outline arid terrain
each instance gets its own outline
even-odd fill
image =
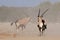
[[[34,7],[9,7],[2,5],[4,6],[0,6],[0,40],[60,40],[60,3],[51,4],[50,2],[46,2],[42,3]],[[45,31],[43,36],[39,36],[39,34],[40,34],[38,29],[37,26],[37,17],[39,9],[40,7],[41,11],[41,15],[48,7],[49,9],[44,16],[44,19],[48,20],[47,21],[47,29]],[[13,22],[20,18],[20,19],[23,18],[26,17],[31,17],[31,21],[30,19],[29,23],[27,23],[26,27],[22,32],[21,27],[17,33],[16,31],[16,27],[13,23],[13,26],[9,25],[12,23],[10,22]]]
[[[37,24],[34,24],[30,22],[26,25],[26,27],[22,32],[21,27],[17,33],[16,31],[15,27],[16,29],[15,25],[11,26],[10,23],[0,23],[0,39],[5,40],[60,40],[59,36],[60,38],[60,30],[59,32],[60,28],[59,26],[60,24],[58,23],[49,23],[47,26],[47,30],[45,31],[43,36],[40,36],[39,33],[38,29],[36,25]],[[58,25],[58,26],[57,27],[57,25]]]

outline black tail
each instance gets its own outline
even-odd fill
[[[13,23],[13,21],[11,24],[12,27]]]

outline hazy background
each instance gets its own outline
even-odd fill
[[[34,0],[36,1],[32,0],[34,1],[30,0],[32,1],[28,0],[30,1],[26,0],[20,0],[22,1],[13,0],[15,1],[9,0],[7,0],[3,1],[5,0],[0,0],[0,6],[1,4],[0,9],[0,28],[1,26],[0,31],[3,32],[1,31],[6,32],[7,32],[12,28],[14,29],[15,26],[13,27],[11,27],[9,22],[13,22],[18,19],[21,18],[19,19],[26,17],[31,17],[31,20],[29,24],[27,24],[27,28],[25,29],[24,33],[28,33],[26,34],[30,33],[30,34],[34,33],[38,33],[38,29],[36,25],[37,25],[37,17],[39,9],[39,7],[41,11],[41,15],[48,7],[49,9],[44,16],[44,17],[47,21],[47,26],[48,30],[47,28],[47,34],[56,34],[60,35],[60,30],[59,32],[60,28],[60,1],[58,0],[42,0],[44,1],[40,0]],[[6,31],[4,31],[5,28]],[[16,3],[16,1],[17,1],[17,2]],[[26,2],[27,2],[27,3],[26,4]],[[31,2],[32,2],[32,3],[31,4]],[[35,3],[36,3],[36,4],[35,5]]]
[[[30,16],[34,21],[36,21],[38,13],[39,7],[41,11],[41,15],[46,9],[50,8],[49,9],[44,16],[44,18],[46,18],[48,22],[58,22],[59,24],[60,20],[59,22],[60,18],[60,14],[59,16],[60,10],[60,1],[58,0],[0,0],[0,22],[4,22],[7,21],[7,22],[14,21],[19,18],[22,18]]]
[[[41,15],[48,7],[49,9],[44,16],[44,18],[46,18],[48,22],[53,22],[57,23],[55,22],[60,23],[60,2],[53,4],[52,4],[49,2],[45,2],[38,5],[39,6],[31,7],[10,7],[4,6],[0,6],[0,22],[4,22],[8,21],[6,22],[14,21],[19,18],[22,18],[30,16],[35,22],[35,19],[37,19],[37,17],[39,9],[39,7],[41,11]]]

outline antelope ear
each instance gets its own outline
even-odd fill
[[[42,15],[41,17],[43,17]]]

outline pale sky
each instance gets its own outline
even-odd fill
[[[43,2],[50,1],[51,3],[60,2],[60,0],[0,0],[0,5],[11,6],[24,7],[32,7],[37,5]]]

